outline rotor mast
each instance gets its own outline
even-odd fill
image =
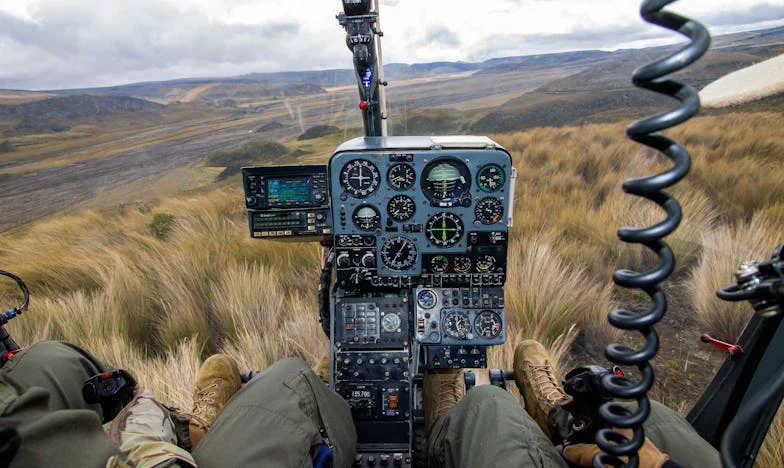
[[[362,113],[366,136],[383,136],[387,134],[386,117],[386,101],[383,86],[387,85],[383,80],[383,69],[380,50],[380,37],[382,33],[379,25],[378,0],[375,0],[375,11],[371,6],[371,0],[342,0],[344,12],[336,16],[340,24],[347,31],[346,44],[354,55],[355,75],[357,80],[360,97],[359,107]]]

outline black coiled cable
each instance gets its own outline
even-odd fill
[[[673,272],[675,264],[674,253],[662,239],[672,233],[680,224],[682,215],[679,203],[664,190],[680,181],[690,171],[691,161],[688,152],[679,144],[658,133],[688,120],[698,112],[700,106],[698,92],[692,87],[664,77],[693,63],[705,53],[710,45],[710,36],[705,27],[696,22],[662,9],[677,0],[648,0],[643,2],[640,13],[646,21],[681,33],[692,41],[677,53],[635,70],[633,80],[635,86],[673,97],[681,103],[677,108],[633,123],[626,131],[629,138],[659,151],[673,161],[673,167],[667,171],[648,177],[626,180],[623,185],[624,192],[648,199],[663,208],[668,216],[657,225],[641,228],[623,227],[617,234],[623,242],[645,245],[659,257],[659,266],[644,272],[617,270],[613,276],[614,282],[621,287],[641,289],[651,298],[652,304],[646,313],[636,313],[625,310],[614,310],[608,316],[610,323],[617,328],[640,331],[646,343],[641,349],[632,349],[620,344],[610,344],[605,351],[607,357],[616,364],[637,367],[641,375],[640,381],[634,382],[625,377],[609,374],[602,379],[602,384],[607,392],[614,397],[638,402],[635,410],[615,402],[605,403],[598,412],[610,427],[632,429],[631,440],[611,429],[602,429],[596,433],[596,443],[605,452],[594,457],[594,466],[625,466],[620,456],[628,456],[628,466],[635,467],[639,464],[637,452],[646,439],[641,425],[651,412],[647,393],[654,383],[654,373],[649,361],[657,354],[659,343],[658,336],[653,326],[664,316],[667,306],[666,297],[659,285]]]

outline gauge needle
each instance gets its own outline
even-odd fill
[[[406,247],[406,246],[404,243],[401,247],[401,248],[397,253],[394,258],[393,261],[396,261],[398,258],[403,252]]]
[[[442,218],[442,227],[443,231],[442,232],[442,240],[445,241],[447,240],[446,229],[446,217]]]

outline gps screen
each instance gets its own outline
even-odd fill
[[[272,178],[267,180],[267,191],[268,203],[273,204],[298,203],[306,203],[311,201],[311,177],[306,176],[300,177]]]

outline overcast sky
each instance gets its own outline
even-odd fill
[[[351,67],[351,56],[344,42],[344,33],[333,16],[342,8],[340,0],[0,0],[0,89],[45,89],[99,86],[186,77],[227,76],[255,72]],[[673,35],[642,23],[637,12],[638,0],[381,0],[385,62],[416,63],[441,60],[480,61],[495,57],[591,49],[612,49],[653,45],[672,40]],[[784,0],[682,0],[670,8],[697,17],[716,34],[784,25]]]

